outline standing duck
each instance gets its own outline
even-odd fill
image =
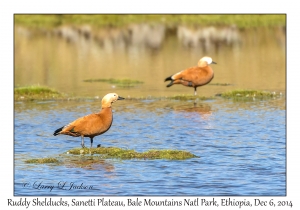
[[[112,124],[113,118],[112,107],[112,103],[118,100],[122,100],[125,99],[121,97],[114,93],[109,93],[103,97],[102,102],[102,108],[99,113],[93,113],[77,119],[74,121],[56,130],[53,135],[55,136],[60,134],[72,136],[77,137],[81,136],[81,145],[83,148],[85,147],[84,142],[84,137],[90,137],[91,147],[92,149],[93,142],[93,138],[104,133],[109,130]]]
[[[209,57],[205,56],[198,61],[198,65],[197,66],[188,68],[177,73],[172,75],[172,76],[166,78],[165,81],[172,81],[166,86],[168,87],[172,86],[174,84],[181,84],[188,87],[193,87],[194,89],[194,95],[197,95],[197,87],[202,86],[207,84],[213,79],[214,75],[214,73],[212,69],[209,65],[210,64],[215,64],[217,63],[213,61],[211,57]]]

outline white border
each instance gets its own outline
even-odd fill
[[[299,42],[299,12],[295,9],[299,6],[293,1],[286,2],[278,1],[259,1],[255,0],[249,1],[218,1],[214,0],[206,1],[160,1],[156,0],[148,1],[125,1],[119,0],[99,1],[66,1],[56,0],[46,1],[22,0],[14,1],[2,0],[0,4],[1,15],[0,24],[1,28],[0,36],[1,58],[0,78],[1,94],[3,96],[1,109],[1,141],[2,145],[1,158],[1,174],[0,207],[7,207],[7,198],[17,198],[13,196],[13,14],[16,13],[223,13],[283,13],[287,13],[287,95],[288,99],[287,104],[287,197],[261,197],[261,199],[289,200],[293,201],[293,209],[299,208],[299,156],[299,134],[297,133],[299,117],[299,92],[300,88],[299,75]],[[129,197],[119,197],[118,199],[126,202]],[[234,209],[233,207],[227,208],[219,208],[209,207],[208,209]],[[250,209],[268,209],[264,207],[253,207]],[[72,197],[63,197],[71,202]],[[245,197],[245,199],[251,200],[255,197]],[[73,207],[67,209],[78,209],[83,207]],[[235,199],[243,200],[244,197],[239,197]],[[175,197],[174,199],[182,199],[182,197]],[[165,207],[156,207],[160,209],[165,209]],[[196,207],[202,209],[206,209],[205,207]],[[159,197],[153,197],[157,199],[162,199]],[[63,209],[60,206],[55,208]],[[173,199],[170,197],[162,197],[166,198]],[[82,197],[76,197],[77,200]],[[86,196],[81,198],[85,200]],[[218,200],[223,197],[217,197]],[[104,207],[95,207],[98,209]],[[204,197],[209,199],[212,197]]]

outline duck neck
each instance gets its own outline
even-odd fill
[[[110,107],[102,107],[102,108],[99,113],[101,115],[106,117],[102,118],[107,121],[112,121],[113,116],[111,115],[113,115],[112,108]],[[108,124],[110,124],[109,122]]]
[[[111,108],[112,104],[112,103],[104,101],[102,103],[102,109],[105,108]]]
[[[206,61],[199,60],[197,64],[199,66],[197,67],[204,68],[208,66],[208,65]]]
[[[213,75],[213,71],[211,67],[210,66],[206,66],[204,69],[206,69],[206,71]]]
[[[102,108],[100,112],[105,112],[110,111],[111,113],[112,109],[111,106],[107,107],[103,107],[102,105]]]
[[[103,109],[103,106],[99,114],[99,115],[101,118],[101,119],[105,126],[105,128],[104,126],[105,130],[110,128],[111,124],[112,124],[113,118],[112,108],[110,107],[104,107]]]

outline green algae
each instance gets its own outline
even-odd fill
[[[39,100],[50,99],[55,99],[62,98],[63,96],[63,94],[59,92],[54,89],[48,87],[36,85],[34,85],[30,86],[18,87],[14,88],[14,99],[17,100],[36,100],[41,99]]]
[[[185,101],[192,100],[197,100],[195,99],[202,100],[211,100],[215,98],[213,97],[198,96],[192,95],[173,95],[175,96],[166,97],[166,99],[177,100]]]
[[[41,101],[54,100],[59,101],[63,101],[67,100],[68,101],[72,100],[74,101],[95,100],[99,100],[94,97],[89,97],[71,96],[67,94],[59,92],[55,89],[43,86],[35,85],[19,87],[14,88],[14,101],[30,101],[34,100]],[[125,99],[130,100],[145,100],[149,99],[154,100],[179,100],[183,101],[194,100],[207,100],[216,99],[213,97],[198,96],[190,95],[176,95],[172,96],[155,97],[151,96],[129,97]],[[139,84],[143,84],[143,82],[138,80],[122,79],[89,79],[83,81],[88,82],[107,82],[115,85],[119,87],[133,87]]]
[[[275,97],[279,97],[283,94],[281,93],[272,92],[268,91],[252,90],[245,90],[239,89],[241,90],[234,90],[225,92],[221,94],[218,94],[222,97],[227,99],[240,100],[247,100],[264,99],[271,99]]]
[[[135,150],[125,149],[114,147],[100,147],[96,148],[91,148],[93,149],[85,148],[75,148],[68,151],[67,150],[67,154],[79,155],[90,154],[94,154],[101,155],[102,158],[106,158],[129,159],[160,159],[179,160],[183,160],[197,157],[197,156],[189,152],[180,150],[149,150],[145,152],[136,152]]]
[[[59,163],[58,159],[54,158],[36,158],[32,159],[29,159],[25,161],[25,163],[36,164],[40,164],[55,163]]]
[[[55,163],[61,165],[84,168],[89,168],[96,164],[104,164],[106,159],[116,159],[123,160],[134,159],[151,160],[155,159],[176,160],[184,160],[192,158],[199,158],[199,157],[187,151],[166,149],[162,150],[154,150],[154,149],[143,152],[138,152],[134,150],[128,149],[124,149],[116,147],[100,147],[91,149],[87,148],[77,148],[71,149],[64,153],[59,155],[59,157],[37,158],[25,160],[24,162],[28,164],[48,164]]]

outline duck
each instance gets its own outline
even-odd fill
[[[113,121],[112,104],[118,100],[122,100],[126,98],[124,98],[115,93],[108,93],[103,97],[101,102],[102,106],[100,112],[87,115],[79,118],[70,123],[55,130],[53,134],[54,136],[61,135],[68,135],[74,137],[81,137],[81,144],[82,148],[85,148],[84,137],[90,137],[90,149],[93,145],[93,140],[95,136],[101,135],[109,130],[111,126]]]
[[[208,65],[213,64],[217,64],[217,63],[213,61],[211,57],[205,56],[198,61],[198,62],[197,66],[191,67],[188,68],[172,75],[166,78],[165,81],[172,81],[165,87],[170,87],[175,84],[181,84],[188,87],[193,87],[194,89],[194,94],[196,97],[197,93],[197,87],[202,86],[207,84],[214,78],[214,74],[213,69]]]

